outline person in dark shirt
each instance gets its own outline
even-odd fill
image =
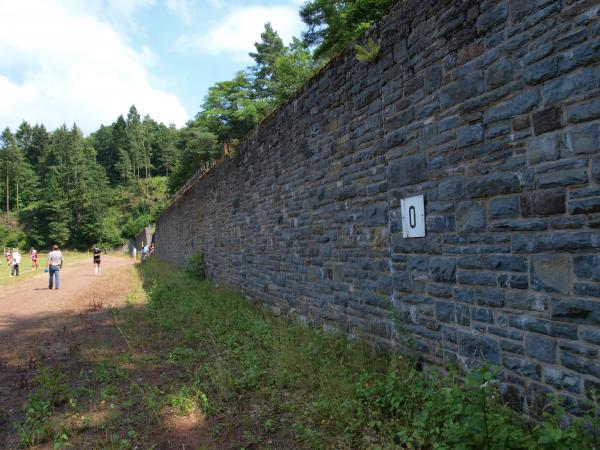
[[[101,251],[99,247],[95,244],[94,243],[93,250],[93,260],[95,275],[100,275],[101,271]]]

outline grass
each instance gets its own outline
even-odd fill
[[[38,270],[32,270],[32,266],[31,259],[28,253],[23,252],[20,267],[19,277],[10,277],[11,269],[1,254],[2,260],[0,260],[0,286],[8,286],[13,285],[21,281],[29,279],[41,274],[44,274],[44,268],[47,263],[47,253],[40,253],[38,260]],[[84,252],[70,251],[64,251],[63,254],[66,267],[70,264],[84,260],[88,258],[92,259],[92,255]]]
[[[567,427],[559,425],[566,416],[558,399],[542,412],[543,420],[538,423],[525,422],[500,401],[497,374],[491,367],[475,371],[461,387],[462,378],[451,370],[445,377],[435,372],[426,375],[416,370],[414,361],[401,355],[373,354],[366,344],[285,321],[227,291],[213,288],[209,282],[199,280],[152,259],[136,267],[126,309],[110,311],[125,345],[101,344],[76,374],[40,367],[35,388],[24,407],[25,419],[15,425],[24,447],[50,441],[57,448],[183,448],[316,448],[507,449],[567,449],[600,448],[596,433],[598,408],[591,404],[587,420],[575,420]]]

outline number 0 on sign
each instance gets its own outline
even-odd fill
[[[404,238],[408,238],[425,237],[425,223],[424,202],[423,195],[422,195],[401,199],[402,229]]]

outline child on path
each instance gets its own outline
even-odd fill
[[[101,272],[101,252],[100,248],[98,248],[97,244],[94,244],[93,251],[93,260],[95,275],[99,275]]]
[[[62,267],[63,263],[63,257],[58,245],[54,245],[51,252],[48,255],[49,282],[49,289],[52,289],[53,285],[53,275],[55,280],[55,289],[59,289],[59,272]]]
[[[137,250],[135,246],[134,246],[132,250],[132,258],[133,256],[134,264],[136,262]]]
[[[32,248],[30,252],[32,268],[32,270],[37,270],[38,266],[38,262],[37,264],[38,258],[38,253],[36,249],[34,248]]]

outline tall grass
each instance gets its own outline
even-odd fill
[[[568,427],[560,427],[566,415],[557,399],[545,413],[545,421],[533,424],[520,418],[501,401],[496,370],[484,368],[471,374],[462,387],[453,371],[444,377],[435,372],[427,374],[420,373],[411,359],[400,355],[375,354],[362,342],[348,342],[345,338],[280,319],[231,292],[213,288],[209,282],[196,279],[155,260],[150,260],[138,267],[150,302],[144,319],[156,333],[161,351],[189,377],[189,386],[206,395],[202,407],[207,414],[214,416],[251,414],[257,442],[269,442],[275,435],[282,439],[290,438],[303,448],[372,448],[503,449],[511,448],[552,449],[600,448],[597,433],[597,404],[588,404],[590,413],[585,419],[573,419]]]

